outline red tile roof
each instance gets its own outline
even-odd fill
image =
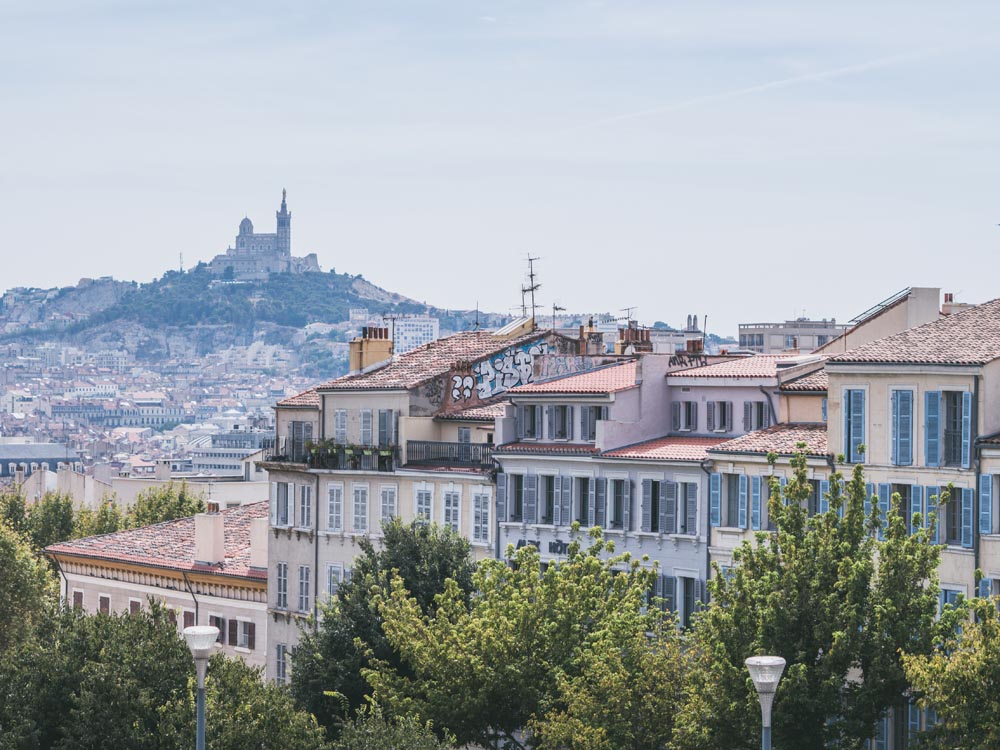
[[[474,406],[452,413],[438,415],[434,418],[441,420],[472,421],[494,422],[495,419],[503,416],[507,400],[503,399],[492,403],[487,403]]]
[[[776,453],[780,455],[792,455],[800,451],[798,443],[805,443],[804,450],[808,456],[828,456],[827,439],[827,425],[822,423],[785,423],[749,433],[723,443],[709,450],[710,454],[723,453],[756,454]]]
[[[592,444],[554,443],[514,442],[498,446],[493,450],[493,454],[547,454],[570,455],[591,455],[597,453],[597,447]]]
[[[340,390],[407,389],[446,373],[458,362],[473,362],[504,351],[510,347],[517,347],[534,340],[543,338],[545,332],[537,331],[515,338],[501,338],[488,331],[470,331],[455,334],[432,342],[395,357],[386,364],[369,372],[346,375],[317,387],[320,391]]]
[[[666,377],[752,378],[773,378],[777,376],[778,366],[782,362],[789,364],[803,355],[784,355],[758,354],[745,357],[741,357],[726,361],[670,372]]]
[[[321,404],[321,399],[315,388],[306,391],[279,401],[277,405],[281,407],[306,408],[319,408]]]
[[[823,369],[814,372],[786,382],[781,385],[780,390],[784,391],[807,392],[827,392],[829,383],[828,376],[825,370]]]
[[[513,388],[508,392],[514,395],[535,393],[556,394],[594,394],[611,393],[636,387],[637,360],[629,360],[580,373],[565,375]]]
[[[221,565],[213,566],[195,563],[195,525],[193,517],[164,522],[146,527],[79,539],[52,545],[45,550],[48,554],[78,556],[192,572],[211,573],[226,576],[266,580],[267,570],[250,568],[250,521],[255,518],[267,517],[269,503],[265,501],[245,505],[223,511],[226,559]]]
[[[996,299],[869,343],[830,358],[830,363],[873,363],[951,365],[981,365],[1000,358],[1000,299]]]
[[[700,461],[708,458],[707,450],[725,441],[725,438],[690,437],[679,436],[677,437],[663,437],[628,446],[607,451],[601,454],[602,457],[674,461]]]

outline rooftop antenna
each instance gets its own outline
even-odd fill
[[[183,252],[179,253],[179,267],[180,273],[184,273],[183,258]]]
[[[534,321],[536,314],[536,307],[535,292],[539,289],[541,285],[535,282],[536,276],[533,267],[533,263],[540,257],[533,257],[528,254],[527,259],[529,267],[529,279],[530,283],[528,287],[522,287],[522,308],[526,311],[524,301],[524,295],[530,293],[531,299],[531,306],[532,318]]]
[[[567,309],[555,303],[553,303],[552,310],[552,329],[555,330],[556,328],[556,313],[560,311],[564,311]]]
[[[637,306],[633,306],[629,307],[623,308],[619,310],[626,313],[626,321],[630,322],[634,319],[632,314],[637,308]]]

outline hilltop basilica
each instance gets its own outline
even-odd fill
[[[316,253],[311,253],[303,257],[292,257],[291,252],[291,214],[286,207],[286,190],[282,190],[281,208],[276,214],[276,233],[255,233],[251,219],[245,218],[241,221],[234,247],[229,247],[224,254],[217,255],[211,262],[210,267],[213,274],[236,280],[265,280],[270,273],[303,273],[320,271]]]

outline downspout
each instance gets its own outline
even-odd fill
[[[973,517],[972,521],[973,533],[974,571],[980,569],[981,552],[980,547],[980,532],[979,519],[981,511],[980,481],[981,459],[981,446],[978,442],[978,427],[980,383],[981,376],[977,374],[974,378],[974,389],[972,403],[970,447],[974,447],[973,469],[975,478],[973,488]],[[975,572],[971,591],[974,596],[978,594],[978,587],[975,582]]]
[[[186,571],[182,571],[182,576],[187,590],[192,597],[195,607],[195,624],[199,624],[199,602],[191,586],[186,574]]]
[[[707,597],[707,583],[709,579],[711,570],[711,554],[710,550],[711,544],[711,536],[710,513],[705,515],[708,516],[706,526],[706,537],[707,541],[705,554],[706,560],[706,585],[705,592]],[[699,463],[700,467],[706,475],[708,480],[709,494],[711,491],[711,472],[709,469],[712,459],[707,457]]]
[[[64,582],[64,589],[63,600],[64,604],[68,601],[69,587],[68,580],[59,562],[57,557],[53,556],[51,558]]]
[[[315,476],[316,486],[316,501],[313,511],[313,521],[314,525],[313,534],[314,560],[314,567],[315,571],[314,582],[313,613],[313,628],[314,632],[318,632],[318,597],[320,574],[318,563],[319,552],[318,551],[318,541],[320,496],[320,478],[317,473]]]
[[[772,396],[763,385],[759,385],[758,387],[760,391],[766,398],[771,419],[771,425],[775,425],[778,424],[778,420],[777,413],[773,405]]]

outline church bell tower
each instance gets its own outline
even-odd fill
[[[291,217],[291,213],[287,210],[286,197],[286,190],[283,188],[280,209],[276,214],[277,222],[277,249],[279,256],[286,257],[290,257],[291,253],[291,231],[290,227]]]

